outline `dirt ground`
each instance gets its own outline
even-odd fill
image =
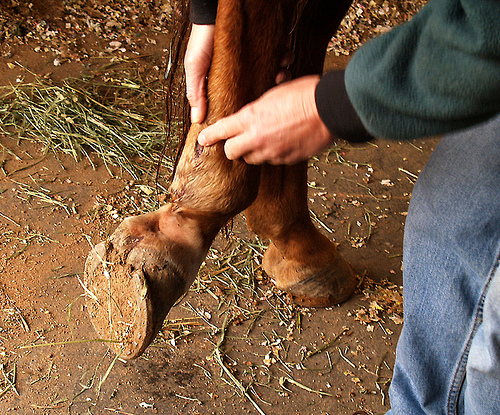
[[[343,305],[325,309],[305,309],[290,304],[284,294],[277,291],[260,269],[263,243],[247,233],[242,216],[237,217],[226,235],[218,237],[194,287],[171,312],[159,337],[140,359],[129,362],[118,360],[96,336],[86,312],[84,293],[80,281],[89,246],[102,240],[130,211],[130,201],[144,198],[147,186],[155,187],[151,179],[135,180],[117,168],[109,172],[99,158],[75,162],[70,156],[49,152],[46,156],[40,143],[0,136],[0,287],[0,412],[20,414],[231,414],[249,413],[271,414],[350,414],[359,408],[380,415],[389,409],[387,391],[392,375],[396,342],[402,326],[402,243],[404,223],[414,181],[438,140],[403,142],[378,140],[355,147],[341,142],[310,162],[309,177],[310,207],[315,223],[335,242],[361,278],[357,294]],[[70,59],[54,67],[54,52],[35,51],[33,42],[11,48],[0,58],[0,85],[15,84],[18,79],[29,80],[30,74],[14,62],[33,72],[57,80],[89,72],[94,61]],[[147,32],[148,41],[138,42],[137,52],[148,57],[142,64],[164,66],[163,49],[168,47],[168,36],[157,32]],[[344,67],[349,57],[339,57],[329,54],[326,68]],[[105,52],[108,44],[96,38],[87,40],[89,47]],[[51,203],[36,196],[35,189],[50,196]],[[108,51],[106,57],[130,52]]]

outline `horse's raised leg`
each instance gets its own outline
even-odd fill
[[[153,339],[172,305],[188,288],[195,279],[198,269],[219,229],[232,217],[249,206],[258,194],[260,168],[240,161],[229,161],[224,154],[222,144],[206,148],[197,145],[197,137],[203,125],[192,125],[169,192],[172,200],[158,211],[124,220],[109,239],[92,250],[86,262],[84,283],[87,296],[87,305],[93,325],[102,338],[110,340],[110,347],[127,359],[138,357]],[[270,2],[259,0],[220,0],[216,25],[214,53],[208,84],[209,102],[208,124],[234,112],[245,104],[258,97],[273,85],[290,30],[293,11],[293,2],[286,0]]]
[[[352,269],[338,253],[333,243],[318,231],[311,221],[307,204],[307,162],[292,166],[263,166],[259,191],[257,200],[245,211],[249,227],[262,237],[271,239],[271,243],[264,256],[263,263],[264,270],[274,280],[277,287],[290,293],[295,302],[308,306],[327,306],[343,302],[351,296],[356,286],[356,281]],[[295,77],[304,75],[321,73],[327,45],[350,4],[348,0],[322,0],[307,3],[296,29],[295,52],[296,57],[292,72]]]

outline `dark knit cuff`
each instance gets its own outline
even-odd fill
[[[208,25],[215,24],[216,14],[217,10],[218,0],[191,0],[190,7],[190,21],[195,24],[204,25]]]
[[[315,94],[315,98],[318,111],[321,118],[334,137],[338,137],[353,142],[360,142],[367,141],[374,138],[365,128],[351,102],[347,93],[344,80],[344,70],[340,70],[327,73],[322,77],[316,88]]]

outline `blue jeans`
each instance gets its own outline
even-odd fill
[[[489,121],[469,129],[443,137],[420,176],[415,186],[406,223],[403,259],[405,322],[398,344],[393,380],[390,389],[391,409],[386,415],[496,415],[500,414],[500,139],[500,114]]]

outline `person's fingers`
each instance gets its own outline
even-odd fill
[[[264,156],[262,151],[256,149],[255,144],[255,138],[244,134],[240,134],[226,140],[224,147],[224,149],[226,156],[229,160],[235,160],[242,158],[249,164],[260,164],[264,161]]]
[[[290,71],[286,69],[284,69],[279,71],[275,79],[275,83],[278,85],[285,82],[289,81],[292,79],[292,75]]]
[[[205,76],[196,72],[196,71],[186,69],[186,92],[189,103],[191,107],[191,121],[194,123],[202,122],[205,117],[206,109],[207,105],[206,98]]]
[[[241,117],[239,113],[220,120],[204,129],[198,136],[198,143],[203,146],[209,146],[221,141],[225,141],[224,148],[226,156],[229,160],[235,160],[244,157],[248,155],[251,164],[258,164],[263,162],[262,155],[258,152],[253,152],[256,146],[256,141],[260,137],[254,137],[251,132],[246,131],[241,122]]]
[[[190,73],[190,75],[186,74],[186,89],[187,97],[191,107],[191,122],[196,123],[201,123],[205,118],[207,110],[206,85],[206,80],[204,75]]]
[[[257,150],[248,153],[239,157],[242,158],[247,164],[256,165],[260,165],[267,162],[269,158],[265,156],[265,153],[261,151]],[[283,164],[279,162],[274,163],[275,162],[269,164]],[[227,149],[226,151],[226,156],[227,154]]]
[[[238,112],[234,114],[222,119],[202,130],[198,137],[198,143],[203,146],[210,146],[220,141],[229,139],[239,135],[244,129]]]
[[[224,150],[227,158],[233,160],[243,158],[248,164],[261,164],[265,162],[273,164],[292,164],[306,159],[311,155],[316,153],[326,146],[332,138],[330,133],[317,113],[314,95],[315,88],[319,80],[319,76],[307,76],[273,88],[255,101],[247,105],[236,113],[220,120],[202,131],[198,138],[199,145],[208,146],[225,140]]]
[[[206,114],[207,106],[202,104],[200,105],[191,107],[191,115],[190,115],[192,124],[193,123],[202,123],[205,118]]]
[[[237,153],[238,143],[233,139],[231,139],[226,141],[224,145],[224,151],[226,155],[226,157],[230,160],[235,160],[239,158],[240,156],[238,151]]]
[[[221,129],[220,126],[223,120],[220,120],[214,124],[209,126],[202,130],[198,136],[198,143],[203,146],[210,146],[218,142],[227,138],[224,133]]]
[[[293,62],[295,58],[294,53],[291,49],[287,49],[284,54],[280,63],[281,68],[277,75],[274,82],[278,85],[284,82],[291,81],[292,77],[291,71],[288,68]]]
[[[191,107],[191,121],[194,123],[201,123],[205,118],[207,111],[207,100],[206,85],[208,72],[211,62],[213,50],[214,25],[193,25],[185,56],[184,61],[186,80],[186,89],[187,97]]]
[[[248,164],[256,165],[260,165],[266,163],[273,165],[285,165],[294,164],[301,160],[296,159],[292,154],[284,154],[279,156],[270,154],[263,149],[250,149],[248,153],[239,156]],[[227,155],[228,151],[227,141],[225,147],[226,156],[229,158]],[[232,152],[231,148],[229,151]]]

